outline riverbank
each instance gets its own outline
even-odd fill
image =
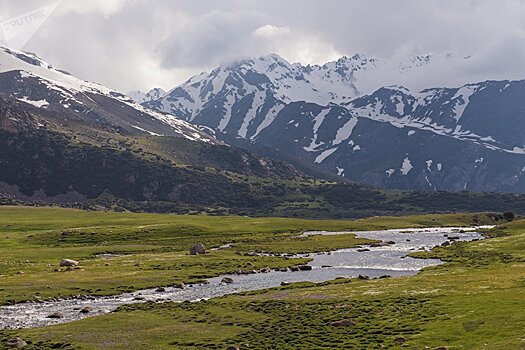
[[[408,227],[451,226],[469,226],[495,223],[491,217],[483,214],[461,214],[396,217],[377,217],[353,221],[321,220],[308,220],[273,218],[190,216],[96,212],[50,208],[0,207],[0,306],[27,301],[39,301],[83,295],[112,295],[144,289],[183,283],[188,284],[201,282],[207,278],[238,270],[286,267],[306,263],[308,259],[289,260],[283,257],[267,256],[255,256],[249,253],[260,251],[275,253],[306,253],[333,250],[352,247],[366,242],[350,234],[335,237],[317,236],[298,239],[294,237],[302,232],[312,230],[373,230]],[[188,247],[201,241],[208,249],[231,243],[235,244],[235,249],[213,251],[197,257],[188,255]],[[70,271],[57,266],[62,259],[73,259],[80,262],[80,266]]]
[[[291,262],[301,259],[310,259],[310,263],[289,268],[264,268],[260,270],[239,270],[235,274],[225,275],[209,279],[204,283],[157,288],[107,297],[77,297],[44,302],[21,303],[9,306],[0,306],[0,329],[13,328],[29,328],[66,323],[111,312],[121,306],[149,302],[161,303],[205,300],[241,292],[261,290],[301,282],[325,282],[336,279],[361,277],[362,279],[385,278],[413,275],[424,268],[441,264],[440,259],[417,259],[406,256],[413,251],[429,251],[436,246],[452,244],[464,241],[478,240],[484,237],[473,229],[443,228],[432,228],[415,230],[392,230],[359,232],[357,238],[371,243],[362,244],[357,248],[350,248],[315,254],[306,254],[287,256]],[[324,235],[333,235],[333,232],[325,232]],[[235,249],[234,245],[223,249]]]
[[[351,345],[357,348],[367,348],[381,343],[386,348],[397,346],[394,339],[401,336],[407,344],[422,338],[427,328],[439,321],[442,313],[465,312],[453,296],[452,306],[440,303],[456,290],[470,296],[475,281],[485,285],[490,274],[486,270],[496,272],[507,265],[492,266],[492,252],[473,254],[470,248],[442,258],[459,262],[431,268],[416,276],[393,279],[363,280],[345,279],[319,284],[293,284],[265,292],[256,292],[188,304],[165,303],[124,306],[115,313],[58,326],[2,333],[6,339],[17,334],[42,349],[60,345],[64,348],[111,349],[145,348],[168,349],[222,349],[231,344],[257,349],[278,343],[280,349],[313,349],[322,347],[343,348]],[[120,291],[111,287],[129,278],[131,282],[125,286],[137,290],[141,284],[159,285],[163,275],[171,284],[181,272],[181,267],[193,271],[188,277],[199,279],[213,267],[218,274],[244,266],[249,262],[261,268],[272,261],[290,265],[291,261],[278,257],[241,255],[252,250],[279,251],[288,245],[297,251],[314,251],[317,245],[328,246],[330,250],[344,248],[348,243],[356,244],[352,235],[333,236],[328,239],[319,236],[293,239],[304,230],[359,230],[425,226],[470,226],[475,220],[477,224],[492,224],[491,218],[482,215],[432,216],[401,218],[372,218],[367,220],[324,222],[302,220],[233,218],[160,216],[152,218],[123,214],[78,213],[58,216],[54,208],[51,213],[38,213],[41,219],[35,223],[5,219],[1,234],[7,259],[2,267],[7,273],[3,281],[26,276],[41,278],[53,275],[48,270],[56,264],[57,253],[84,252],[86,257],[80,263],[88,268],[114,266],[115,270],[91,270],[89,276],[73,273],[59,285],[57,280],[46,281],[53,288],[39,292],[50,297],[65,292],[78,291],[79,286],[91,285],[92,294]],[[210,247],[235,242],[235,250],[218,250],[192,260],[185,250],[196,237]],[[14,289],[31,296],[41,285],[33,283],[2,284],[2,295],[15,295]],[[499,285],[504,280],[519,281],[522,268],[511,272],[500,271],[488,286],[502,292]],[[516,294],[508,294],[497,310],[489,305],[495,316],[505,311],[511,316],[516,307]],[[18,276],[10,264],[16,261],[36,268]],[[479,272],[475,266],[462,267],[460,262],[471,261],[487,261],[488,266]],[[339,328],[330,324],[344,318],[352,318],[354,326]],[[102,253],[125,254],[108,260],[96,256]],[[520,345],[515,336],[504,338],[505,344]],[[437,327],[425,344],[436,344]],[[26,262],[21,253],[32,251],[33,260]],[[446,252],[463,247],[462,242],[441,250]],[[120,267],[112,259],[123,259],[130,262]],[[75,232],[61,240],[62,230]],[[108,245],[96,245],[103,236]],[[472,242],[467,247],[475,246],[486,242]],[[242,249],[243,244],[250,247],[248,251]],[[166,260],[171,255],[178,257]],[[67,276],[66,272],[57,274]]]

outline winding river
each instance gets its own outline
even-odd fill
[[[151,289],[106,297],[87,297],[45,302],[30,302],[0,307],[0,329],[11,328],[27,328],[71,322],[87,317],[108,313],[125,304],[142,303],[147,301],[166,302],[196,301],[236,293],[276,287],[282,284],[304,281],[321,282],[335,279],[339,277],[356,277],[360,275],[375,278],[387,275],[393,277],[412,275],[424,268],[441,264],[441,260],[431,259],[417,259],[406,256],[411,252],[419,250],[429,250],[445,242],[458,241],[467,241],[483,239],[482,235],[476,231],[479,227],[471,228],[437,228],[350,232],[332,232],[318,231],[306,232],[300,236],[319,235],[329,235],[353,233],[359,237],[391,243],[379,246],[365,246],[358,248],[344,249],[326,253],[299,255],[311,258],[311,270],[293,272],[289,270],[285,272],[277,271],[244,275],[226,275],[209,279],[208,283],[187,286],[182,289],[170,287],[163,290]],[[49,318],[48,316],[58,311],[62,318]],[[224,277],[230,277],[234,283],[222,283]],[[228,245],[222,249],[229,249]]]

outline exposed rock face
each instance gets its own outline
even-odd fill
[[[199,243],[194,245],[190,248],[190,255],[194,255],[205,254],[206,252],[205,247],[203,243]]]

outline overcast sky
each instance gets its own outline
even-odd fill
[[[232,60],[275,52],[292,62],[321,63],[358,52],[379,58],[426,53],[472,55],[468,65],[438,75],[460,76],[457,81],[472,81],[486,79],[525,79],[525,2],[521,0],[258,0],[62,0],[54,12],[27,43],[23,50],[34,52],[54,65],[84,79],[98,82],[125,92],[136,89],[146,90],[158,86],[169,89],[186,80],[192,75]],[[5,20],[54,2],[53,0],[0,0],[0,20]]]

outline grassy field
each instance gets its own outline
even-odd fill
[[[452,349],[525,349],[525,221],[517,221],[490,232],[491,239],[437,249],[425,257],[439,257],[449,262],[412,277],[371,280],[338,280],[321,284],[305,283],[265,291],[225,297],[197,303],[136,305],[123,307],[117,312],[68,324],[37,329],[2,332],[5,338],[17,335],[32,342],[28,348],[137,349],[223,349],[234,344],[243,349],[349,349],[390,348],[433,349],[442,346]],[[254,250],[281,252],[309,252],[355,246],[362,242],[350,234],[332,237],[293,238],[300,232],[306,230],[359,230],[435,226],[467,226],[473,223],[486,224],[493,222],[487,215],[431,215],[412,217],[377,217],[353,221],[317,221],[271,218],[222,217],[86,212],[61,209],[0,207],[0,304],[78,294],[109,294],[182,282],[190,282],[237,269],[288,266],[303,262],[275,257],[255,257],[242,254]],[[195,242],[204,242],[207,247],[216,247],[226,243],[234,243],[234,249],[214,251],[202,256],[189,256],[186,249]],[[53,272],[61,258],[80,259],[82,269],[67,272]],[[330,322],[351,318],[356,325],[348,327],[333,327]],[[115,253],[123,256],[110,259],[98,257],[102,253]]]

